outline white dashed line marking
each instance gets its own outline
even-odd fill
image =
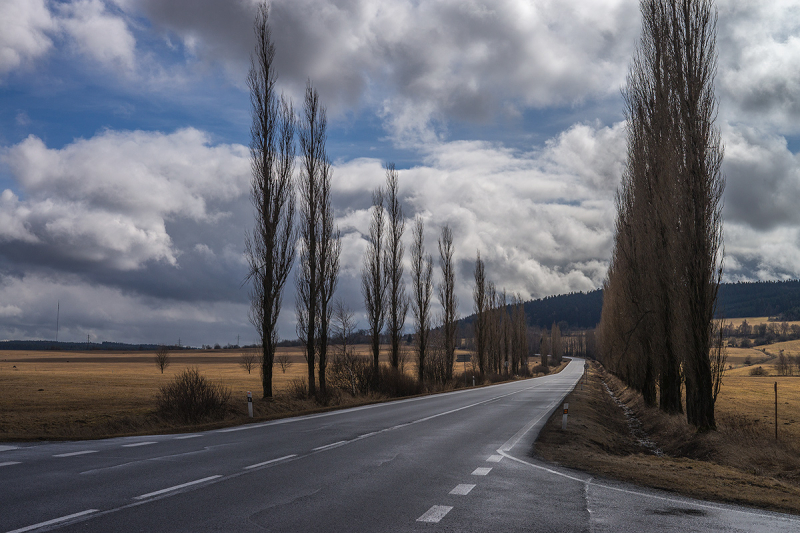
[[[444,516],[450,512],[454,508],[451,506],[446,506],[434,505],[425,513],[416,520],[420,522],[438,523]]]
[[[69,457],[83,455],[88,454],[95,453],[99,452],[96,450],[84,450],[82,451],[72,452],[53,455],[53,457],[58,457],[60,458],[65,457]]]
[[[292,458],[297,456],[293,454],[271,460],[244,467],[244,470],[252,469],[278,462]]]
[[[21,533],[60,523],[82,516],[97,512],[99,510],[93,509],[80,512],[47,521],[10,531],[7,533]]]
[[[120,447],[136,447],[155,444],[158,442],[154,441],[146,441],[144,442],[140,442],[129,444],[123,445]]]
[[[312,449],[313,452],[324,450],[326,449],[335,447],[347,443],[347,441],[339,441],[334,443],[318,447]]]
[[[492,469],[493,468],[487,467],[479,467],[474,470],[471,475],[482,476],[484,476],[488,474]]]
[[[182,440],[194,438],[203,436],[199,434],[194,434],[192,435],[186,435],[175,437],[173,438],[176,440]]]
[[[14,450],[19,448],[17,446],[7,445],[0,445],[0,452]]]
[[[7,461],[9,462],[4,462],[0,463],[0,467],[7,466],[9,466],[17,464],[21,464],[20,462],[12,461]]]
[[[215,475],[178,485],[149,493],[132,498],[138,500],[140,500],[155,496],[156,496],[187,487],[222,477],[221,475]]]
[[[466,495],[477,485],[473,484],[459,484],[452,490],[451,490],[449,494],[454,495]]]
[[[487,458],[487,462],[492,462],[497,463],[501,461],[503,457],[500,455],[492,455]]]

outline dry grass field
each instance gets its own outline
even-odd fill
[[[737,328],[742,322],[746,320],[749,325],[753,326],[767,323],[766,324],[774,323],[776,322],[769,321],[769,317],[747,317],[743,318],[724,319],[725,324],[732,323]],[[800,325],[800,321],[789,321],[787,322],[790,326],[793,325]]]
[[[223,421],[202,427],[213,427],[246,421],[246,391],[252,391],[256,418],[265,419],[325,409],[313,400],[298,399],[292,394],[293,384],[307,376],[307,365],[301,348],[283,348],[278,355],[286,355],[291,363],[285,372],[276,364],[273,370],[275,399],[263,401],[259,370],[256,366],[250,374],[238,364],[242,350],[191,350],[170,352],[171,362],[162,375],[155,363],[155,354],[151,352],[100,352],[0,351],[0,440],[70,439],[191,430],[199,427],[180,426],[160,418],[155,413],[155,398],[160,388],[188,367],[196,367],[204,377],[230,388],[235,410]],[[368,403],[387,399],[377,396],[352,398],[347,394],[332,400],[329,408]],[[408,354],[404,368],[407,374],[416,375],[416,366]],[[367,346],[357,346],[358,352],[365,356],[370,352]],[[457,363],[456,373],[460,375],[463,370],[461,363]]]
[[[631,391],[597,365],[591,369],[589,386],[570,394],[570,424],[566,432],[560,431],[561,418],[559,413],[549,421],[536,444],[536,452],[547,460],[598,474],[705,499],[739,503],[800,514],[800,377],[776,377],[771,361],[762,365],[772,376],[749,377],[750,367],[738,367],[728,372],[716,404],[718,431],[698,434],[686,423],[683,415],[669,416],[644,406],[639,395]],[[631,431],[625,416],[603,385],[604,380],[620,401],[629,407],[641,423],[646,435],[665,455],[659,456],[641,446]],[[778,382],[778,441],[775,440],[775,406],[774,385]]]

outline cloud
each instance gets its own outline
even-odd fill
[[[800,70],[796,67],[800,62],[800,4],[795,0],[776,0],[768,2],[761,2],[754,0],[721,0],[717,3],[719,11],[719,29],[718,46],[720,61],[718,84],[723,101],[722,113],[729,120],[746,120],[752,125],[775,128],[780,131],[797,133],[800,114]]]
[[[498,115],[518,114],[523,108],[573,104],[589,98],[616,94],[623,82],[638,27],[635,0],[608,0],[588,3],[584,0],[546,0],[532,3],[527,0],[505,0],[488,4],[460,1],[359,0],[332,2],[317,0],[273,0],[270,19],[276,50],[276,66],[283,88],[298,95],[309,78],[333,112],[339,113],[363,105],[380,110],[396,138],[419,137],[439,118],[486,122]],[[223,4],[209,0],[163,2],[155,0],[117,1],[124,11],[144,16],[171,41],[175,35],[191,58],[222,67],[236,84],[242,84],[250,60],[254,2],[240,1]]]
[[[48,34],[55,29],[55,23],[46,5],[45,0],[4,0],[0,5],[0,75],[5,74],[46,53],[54,45]]]
[[[56,8],[59,15],[59,26],[69,36],[71,41],[80,53],[95,60],[102,65],[124,71],[134,71],[136,56],[135,49],[136,41],[126,22],[121,16],[111,13],[101,0],[77,0],[70,3],[60,4]]]
[[[239,145],[212,145],[208,134],[189,128],[169,134],[136,131],[130,132],[107,131],[87,140],[81,139],[59,150],[47,148],[42,139],[32,136],[6,150],[2,158],[24,194],[23,201],[10,191],[3,192],[3,216],[9,218],[0,235],[6,240],[15,239],[46,248],[52,256],[88,263],[101,263],[115,269],[128,270],[141,268],[149,261],[161,261],[177,266],[179,254],[167,229],[168,222],[185,219],[198,223],[213,224],[231,213],[213,207],[214,203],[228,203],[242,197],[249,188],[249,162],[247,149]]]
[[[767,232],[781,226],[800,224],[800,213],[797,208],[797,200],[800,196],[800,158],[788,149],[786,139],[778,135],[765,133],[752,127],[723,125],[723,137],[725,148],[724,171],[726,178],[726,184],[724,214],[726,222],[745,224],[753,230]]]

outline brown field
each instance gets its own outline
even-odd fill
[[[779,324],[782,322],[769,321],[769,317],[746,317],[742,318],[738,318],[724,319],[725,324],[733,323],[736,328],[745,320],[746,320],[748,324],[752,326],[767,323],[767,324],[774,323]],[[786,321],[790,325],[800,325],[800,321]]]
[[[202,427],[211,427],[246,422],[246,391],[252,391],[256,418],[265,419],[325,409],[312,400],[294,398],[292,384],[306,377],[308,368],[301,348],[282,348],[278,353],[289,356],[291,364],[284,374],[276,363],[273,372],[274,400],[263,401],[259,371],[256,367],[250,375],[239,364],[240,350],[202,350],[170,351],[171,363],[162,375],[155,363],[153,352],[100,352],[0,351],[0,440],[14,440],[92,438],[131,434],[174,432],[199,429],[177,425],[161,419],[155,413],[155,398],[160,387],[188,367],[196,367],[206,378],[230,388],[236,410],[224,421]],[[343,395],[332,400],[328,408],[375,402],[388,399],[374,395],[357,398]],[[404,370],[411,375],[416,375],[416,366],[408,354]],[[359,353],[367,356],[368,346],[357,346]],[[462,363],[456,363],[456,373],[462,375]]]

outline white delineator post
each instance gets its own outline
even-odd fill
[[[563,406],[562,426],[562,430],[566,430],[567,426],[568,412],[569,403],[564,403]]]
[[[252,395],[250,391],[248,391],[247,394],[248,409],[248,413],[250,418],[253,418],[253,410]]]

